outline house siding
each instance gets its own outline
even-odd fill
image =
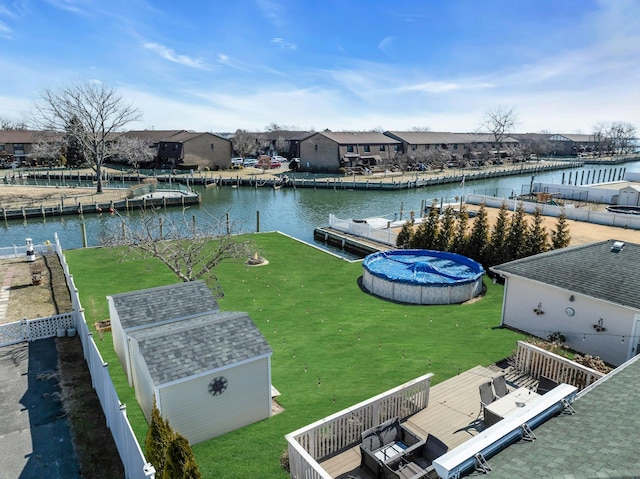
[[[300,167],[302,170],[316,172],[335,172],[340,166],[340,155],[338,143],[323,135],[317,134],[303,140],[300,144],[301,163]]]
[[[138,344],[134,339],[130,339],[130,351],[132,374],[131,382],[135,389],[135,395],[139,405],[148,423],[150,423],[154,397],[155,393],[155,389],[149,372],[146,366],[144,359],[141,354]],[[161,409],[161,403],[157,406]]]
[[[629,358],[629,341],[637,345],[640,338],[632,338],[634,326],[634,318],[640,311],[537,282],[514,276],[509,276],[506,283],[503,316],[503,324],[545,339],[554,332],[558,332],[565,336],[567,346],[581,353],[598,356],[603,360],[616,366],[621,364]],[[594,328],[601,318],[606,331],[598,333]],[[567,307],[573,308],[575,315],[570,317],[566,312]],[[537,314],[533,310],[539,308],[545,314]]]
[[[208,374],[164,387],[158,386],[162,415],[168,419],[173,428],[188,439],[191,444],[196,444],[266,418],[270,416],[269,358],[260,359],[239,365],[215,371]],[[228,389],[220,396],[212,396],[208,391],[209,383],[218,376],[224,376],[228,381]]]
[[[188,166],[192,165],[202,170],[207,167],[213,170],[225,169],[229,169],[232,152],[232,145],[230,141],[221,137],[209,133],[205,133],[195,137],[184,142],[184,164]],[[213,149],[210,147],[213,143]]]
[[[111,328],[112,332],[112,338],[114,349],[125,374],[128,378],[129,386],[132,386],[132,381],[129,372],[130,368],[129,361],[128,347],[125,333],[121,324],[116,307],[115,306],[112,297],[108,296],[107,298]]]

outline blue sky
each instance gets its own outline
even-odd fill
[[[21,120],[39,99],[43,89],[87,81],[99,81],[115,89],[142,112],[143,120],[129,125],[131,129],[184,129],[219,132],[241,129],[262,130],[271,123],[306,130],[404,130],[427,127],[434,131],[477,131],[485,112],[500,107],[514,107],[518,114],[517,132],[591,132],[596,122],[627,121],[640,128],[640,0],[237,0],[233,1],[117,0],[0,0],[0,117]]]

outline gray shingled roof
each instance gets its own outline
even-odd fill
[[[113,295],[111,297],[118,314],[123,329],[127,330],[165,321],[172,321],[202,313],[219,310],[219,305],[204,281],[191,281],[165,286]]]
[[[611,252],[614,240],[605,241],[557,250],[502,264],[491,268],[491,270],[500,274],[514,275],[561,288],[570,291],[631,308],[640,309],[640,245],[626,242],[624,248],[618,253]]]
[[[153,382],[157,386],[260,356],[269,355],[273,352],[269,345],[247,313],[241,312],[216,312],[173,323],[166,324],[134,332],[130,336],[138,341],[141,353],[149,370]]]
[[[488,476],[493,479],[532,478],[560,478],[565,479],[602,478],[640,478],[640,435],[638,431],[638,419],[640,415],[640,356],[637,356],[608,375],[574,402],[575,415],[560,415],[549,420],[534,430],[537,441],[512,445],[489,460],[492,470]]]
[[[378,145],[385,144],[397,144],[398,140],[377,132],[320,132],[319,134],[324,136],[342,145],[347,144],[374,144]]]

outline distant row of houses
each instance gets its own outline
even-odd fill
[[[571,156],[599,150],[599,144],[592,135],[570,134],[511,134],[500,139],[497,145],[495,135],[482,133],[421,132],[417,131],[355,132],[320,132],[276,130],[262,133],[252,133],[256,140],[255,154],[281,155],[290,158],[299,158],[299,169],[314,172],[335,172],[341,168],[364,167],[385,167],[396,166],[403,169],[423,164],[442,166],[469,166],[505,157],[517,157],[522,160],[538,155],[553,156]],[[133,130],[113,136],[112,142],[120,138],[139,138],[154,149],[153,163],[147,166],[201,170],[218,170],[230,168],[232,157],[240,154],[234,146],[234,135],[182,130]],[[34,153],[34,146],[42,139],[42,132],[30,130],[0,130],[0,165],[38,164],[38,159]]]

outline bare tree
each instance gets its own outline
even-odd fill
[[[116,90],[94,82],[87,83],[63,87],[57,90],[47,89],[42,93],[42,101],[35,106],[34,122],[40,129],[53,131],[66,134],[66,142],[73,142],[80,151],[85,160],[96,173],[97,185],[97,193],[102,192],[102,165],[113,153],[110,142],[114,139],[115,134],[128,124],[141,118],[140,112],[122,98]]]
[[[115,157],[137,169],[143,164],[151,162],[156,157],[156,150],[150,142],[138,137],[128,136],[120,136],[112,142],[110,142],[110,148],[112,152],[112,156]]]
[[[134,221],[120,216],[121,224],[102,236],[101,245],[109,247],[119,247],[124,259],[137,259],[154,258],[162,262],[182,281],[204,280],[215,291],[220,298],[223,294],[217,278],[212,270],[223,261],[230,259],[247,259],[249,255],[249,243],[232,234],[230,225],[223,221],[212,220],[200,225],[196,224],[195,216],[188,218],[186,209],[177,220],[175,215],[166,215],[156,210],[144,210]]]
[[[492,110],[487,111],[485,114],[480,127],[482,130],[490,132],[493,136],[494,140],[494,146],[498,151],[498,156],[502,145],[503,140],[515,125],[517,122],[517,113],[514,107],[508,107],[500,106]]]
[[[609,138],[611,139],[613,151],[614,154],[624,154],[629,152],[633,148],[633,144],[636,134],[636,129],[632,124],[625,122],[613,122],[610,127],[609,132]]]
[[[592,134],[594,143],[598,156],[601,156],[603,152],[607,151],[608,147],[608,141],[609,127],[606,122],[601,121],[596,124],[593,128]]]
[[[38,136],[38,141],[32,145],[32,154],[34,159],[39,163],[45,161],[51,164],[65,164],[66,160],[64,156],[64,146],[59,136],[55,136],[48,134],[42,134]]]
[[[235,133],[233,139],[233,149],[239,156],[244,157],[256,155],[257,151],[260,146],[260,140],[259,135],[238,128]]]
[[[4,117],[0,117],[0,130],[27,130],[27,125],[23,122],[15,121]]]

